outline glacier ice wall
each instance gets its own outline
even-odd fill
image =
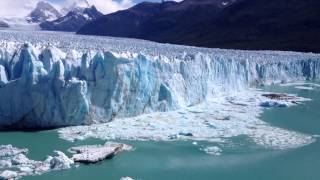
[[[200,52],[194,51],[172,52],[173,55],[155,55],[151,53],[123,52],[113,52],[106,50],[62,50],[50,45],[42,46],[33,46],[27,43],[20,45],[13,43],[5,43],[0,46],[0,124],[1,128],[49,128],[65,126],[106,122],[118,117],[129,117],[157,111],[169,111],[183,107],[196,105],[211,97],[219,96],[226,93],[233,94],[261,84],[297,81],[318,79],[320,74],[320,55],[314,54],[275,52],[266,52],[232,51],[221,50]]]

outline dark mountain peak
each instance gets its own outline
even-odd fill
[[[320,40],[320,25],[319,21],[320,13],[320,0],[209,0],[185,0],[181,2],[147,3],[139,4],[127,10],[119,11],[102,17],[83,26],[78,32],[79,34],[98,35],[137,38],[166,43],[171,43],[210,47],[262,50],[260,49],[277,50],[283,50],[306,51],[320,52],[319,44]]]
[[[218,8],[222,9],[231,5],[240,0],[185,0],[181,2],[180,1],[179,6],[174,7],[177,9],[175,10],[181,10],[195,7],[200,6],[209,6],[208,8],[212,7],[213,6],[217,8]]]
[[[83,13],[89,15],[87,16],[93,19],[95,19],[103,15],[100,11],[98,11],[96,7],[93,5],[91,7],[87,8],[84,9]]]
[[[150,23],[150,26],[148,26],[147,31],[161,31],[167,27],[172,25],[173,21],[184,18],[183,23],[188,23],[188,17],[193,19],[197,17],[202,20],[203,9],[207,12],[207,11],[211,11],[211,13],[216,13],[216,9],[220,9],[217,7],[214,8],[206,6],[201,6],[204,8],[200,9],[189,11],[189,9],[196,9],[192,7],[195,7],[199,5],[196,0],[191,0],[187,2],[184,1],[179,3],[174,1],[154,2],[143,2],[136,5],[126,10],[119,11],[111,14],[106,15],[80,29],[79,33],[88,34],[86,33],[92,34],[106,35],[117,36],[122,36],[122,34],[127,34],[126,38],[127,37],[138,37],[142,36],[142,32],[146,27],[145,25]],[[207,2],[223,1],[221,0],[198,0],[203,3]],[[225,0],[228,1],[233,1],[231,0]],[[150,27],[153,26],[154,28]]]
[[[160,11],[162,6],[161,3],[153,2],[145,2],[138,4],[128,9],[127,11],[138,13],[145,14],[151,14],[156,13]]]
[[[0,20],[0,28],[9,28],[10,27],[9,24],[8,24],[5,22]]]

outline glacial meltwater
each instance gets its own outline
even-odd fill
[[[287,86],[269,86],[262,88],[269,92],[288,93],[311,99],[298,105],[289,107],[265,109],[260,118],[273,126],[313,136],[315,140],[314,142],[301,147],[288,149],[275,149],[263,147],[252,141],[253,140],[245,135],[226,138],[220,142],[196,141],[189,140],[183,141],[122,141],[125,143],[133,146],[135,150],[128,152],[123,152],[118,156],[113,159],[104,161],[96,164],[87,165],[79,164],[68,170],[54,171],[38,176],[30,176],[22,177],[23,180],[66,180],[75,179],[79,180],[96,179],[94,180],[104,179],[117,180],[123,177],[129,176],[135,179],[148,180],[175,180],[179,179],[190,180],[252,180],[256,179],[263,180],[320,180],[320,173],[319,169],[320,165],[320,144],[319,140],[320,128],[320,87],[306,84],[300,85],[293,85]],[[0,132],[0,144],[4,145],[11,144],[16,147],[29,149],[28,158],[36,160],[43,160],[55,150],[59,150],[68,154],[67,149],[73,146],[93,144],[102,144],[106,140],[93,139],[79,140],[72,142],[61,139],[57,130],[49,130],[51,131],[31,132]]]

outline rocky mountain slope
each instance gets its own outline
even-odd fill
[[[92,22],[87,24],[78,31],[79,34],[98,35],[138,38],[161,42],[219,48],[229,48],[259,50],[263,49],[276,50],[284,50],[320,52],[320,22],[317,17],[320,17],[320,1],[316,0],[307,0],[303,1],[295,0],[186,0],[179,3],[172,2],[158,3],[141,3],[127,10],[121,11],[104,16]]]
[[[47,21],[40,24],[40,26],[43,30],[62,31],[76,31],[80,29],[83,25],[102,16],[103,14],[97,10],[95,6],[81,7],[77,6],[73,8],[66,14],[66,15],[57,19],[53,21]]]

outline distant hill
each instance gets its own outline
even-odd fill
[[[0,28],[9,28],[10,27],[9,24],[8,24],[5,22],[0,20]]]
[[[127,10],[121,11],[103,16],[83,26],[78,32],[79,34],[98,35],[138,38],[150,40],[165,43],[171,43],[220,48],[228,48],[258,50],[282,50],[305,51],[320,52],[320,0],[186,0],[179,3],[174,2],[156,3],[141,3]]]

